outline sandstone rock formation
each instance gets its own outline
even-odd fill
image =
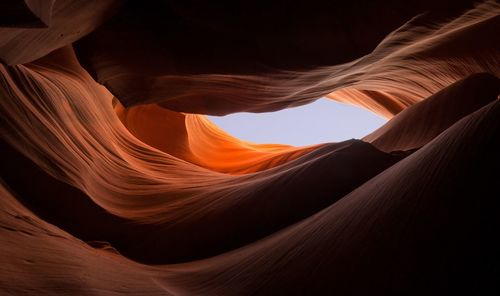
[[[8,0],[0,8],[0,295],[356,295],[497,294],[498,269],[499,188],[496,183],[500,166],[500,80],[500,5],[494,1],[400,1],[385,0],[294,4],[282,1],[263,4],[248,2],[221,4],[197,1],[158,1]],[[364,139],[299,147],[277,144],[255,144],[233,137],[207,119],[203,114],[225,114],[238,111],[267,112],[309,103],[323,96],[369,109],[391,120]]]

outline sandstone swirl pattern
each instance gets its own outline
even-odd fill
[[[277,4],[233,4],[222,9],[219,4],[166,1],[54,1],[22,1],[15,23],[0,25],[0,112],[1,152],[0,223],[0,294],[13,295],[262,295],[411,295],[491,292],[496,288],[499,213],[497,175],[500,165],[499,41],[500,7],[497,2],[447,1],[409,1],[405,7],[395,1],[355,1],[351,3],[292,5],[278,19],[284,26],[269,27],[283,7]],[[300,147],[245,142],[224,132],[203,115],[243,111],[264,112],[305,104],[323,96],[364,107],[391,119],[383,127],[362,139]],[[363,18],[368,28],[358,27]],[[260,22],[250,16],[260,15]]]

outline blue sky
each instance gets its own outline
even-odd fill
[[[337,142],[353,138],[361,138],[385,123],[385,119],[369,111],[360,108],[326,99],[320,99],[315,102],[307,105],[268,113],[236,113],[221,117],[215,116],[208,116],[212,121],[227,132],[241,139],[257,143],[277,143],[288,144],[297,146],[328,142]]]

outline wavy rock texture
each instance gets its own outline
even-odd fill
[[[499,50],[499,5],[491,0],[472,9],[465,9],[474,1],[413,1],[402,3],[395,1],[363,1],[359,0],[347,5],[329,1],[322,5],[291,6],[283,11],[283,6],[234,7],[236,15],[247,14],[256,18],[233,19],[231,13],[217,17],[209,17],[210,12],[218,16],[221,8],[215,5],[211,8],[178,4],[178,12],[175,16],[161,17],[155,14],[167,10],[161,3],[152,16],[148,8],[133,7],[76,44],[79,58],[96,80],[106,86],[125,106],[155,102],[175,111],[211,114],[225,114],[237,111],[265,112],[305,104],[325,95],[337,100],[354,103],[389,117],[456,81],[476,72],[491,72],[498,76]],[[456,48],[451,55],[446,51],[449,47]]]
[[[238,139],[228,134],[202,115],[180,113],[163,108],[155,104],[142,105],[125,109],[119,102],[115,102],[115,111],[122,122],[133,135],[142,141],[162,151],[200,166],[221,172],[233,174],[242,174],[254,172],[274,167],[299,157],[318,148],[323,145],[313,145],[309,147],[296,147],[280,144],[256,144]],[[172,138],[177,139],[172,142]]]
[[[500,265],[496,235],[500,221],[496,172],[500,167],[500,101],[498,30],[500,8],[496,2],[438,1],[356,1],[352,4],[284,5],[237,4],[224,6],[183,1],[101,1],[97,2],[55,0],[49,27],[44,29],[18,28],[25,20],[20,16],[0,30],[0,163],[0,293],[10,295],[349,295],[497,294],[496,274]],[[358,105],[393,119],[362,139],[297,147],[285,145],[248,143],[226,133],[199,113],[222,114],[237,111],[270,111],[307,103],[326,94],[333,99]],[[36,9],[20,0],[14,7]],[[366,31],[359,27],[359,20],[365,20]],[[19,15],[29,15],[27,10],[18,10]]]
[[[25,63],[30,62],[42,57],[54,50],[64,46],[68,45],[86,35],[96,28],[108,17],[112,14],[113,8],[117,7],[117,1],[113,0],[62,0],[58,1],[50,0],[41,1],[29,0],[24,4],[25,1],[13,0],[8,0],[7,2],[15,2],[22,7],[26,4],[32,11],[41,11],[34,14],[45,15],[46,21],[45,25],[50,24],[49,28],[21,28],[17,25],[12,23],[4,28],[0,27],[0,62],[10,65]],[[4,14],[10,16],[18,11],[7,3],[0,14],[1,17]],[[45,18],[41,16],[42,20]]]

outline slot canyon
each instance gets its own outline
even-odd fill
[[[497,236],[500,229],[500,111],[500,3],[495,0],[332,0],[328,1],[72,0],[1,0],[0,13],[0,295],[229,295],[500,295],[500,241]],[[217,125],[210,117],[250,112],[256,115],[314,104],[318,99],[331,100],[366,110],[388,120],[372,132],[342,141],[309,143],[305,146],[247,141]],[[348,126],[331,124],[321,130],[347,130]],[[303,123],[314,119],[314,114],[300,118]],[[297,136],[309,134],[308,130],[299,130]]]

